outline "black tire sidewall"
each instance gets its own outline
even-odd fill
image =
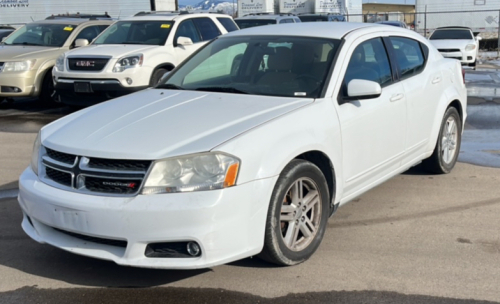
[[[150,84],[149,84],[151,87],[156,86],[158,82],[165,73],[169,71],[168,70],[163,68],[159,68],[154,71],[151,77]]]
[[[288,260],[285,264],[290,265],[297,264],[306,260],[317,250],[322,240],[326,228],[329,215],[329,198],[328,189],[325,178],[319,168],[310,162],[302,160],[294,160],[284,169],[277,182],[271,198],[267,227],[273,231],[268,235],[272,236],[272,240],[268,240],[268,244],[274,247],[275,253],[280,260]],[[316,185],[321,197],[322,205],[320,224],[317,232],[312,242],[304,249],[300,251],[292,251],[285,245],[281,233],[281,226],[279,220],[283,200],[288,190],[295,181],[303,176],[311,179]]]
[[[448,173],[452,170],[455,165],[458,158],[461,145],[462,125],[458,111],[454,107],[450,107],[446,111],[440,127],[438,139],[436,147],[436,151],[438,157],[438,161],[441,168],[443,172]],[[457,138],[456,151],[453,160],[447,164],[443,159],[441,151],[442,146],[442,142],[443,130],[446,124],[446,122],[450,116],[454,116],[457,127]]]
[[[42,102],[48,104],[52,104],[56,102],[52,99],[52,91],[54,91],[54,88],[52,80],[52,73],[50,69],[45,73],[45,74],[43,79],[40,93],[39,98]]]

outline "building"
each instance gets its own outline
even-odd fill
[[[393,20],[404,21],[406,24],[411,25],[414,23],[416,10],[414,4],[394,4],[378,3],[374,2],[364,3],[362,9],[364,16],[364,22],[375,22],[380,21]]]

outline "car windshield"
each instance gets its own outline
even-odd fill
[[[241,29],[253,27],[266,25],[275,24],[277,23],[276,20],[272,19],[252,19],[254,20],[246,19],[243,20],[235,20],[235,21],[239,27]]]
[[[471,40],[474,38],[473,37],[470,30],[451,29],[449,30],[437,30],[431,35],[430,40],[442,40],[446,39],[459,40]]]
[[[165,21],[119,21],[109,27],[95,40],[93,44],[133,44],[156,45],[164,45],[169,34],[170,33],[173,22]]]
[[[32,23],[31,23],[22,27],[7,38],[3,43],[5,45],[32,45],[37,46],[60,47],[64,45],[67,39],[77,26],[78,25],[64,24]]]
[[[320,96],[332,65],[333,59],[338,50],[339,40],[288,36],[241,36],[237,37],[222,37],[209,44],[157,84],[157,88],[192,90],[290,97],[303,97],[316,98]]]

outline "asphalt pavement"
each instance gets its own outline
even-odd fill
[[[193,271],[155,270],[123,267],[110,262],[75,255],[31,240],[20,228],[21,213],[16,200],[18,176],[29,163],[32,145],[39,127],[72,111],[65,107],[43,108],[30,99],[13,104],[0,104],[0,303],[66,303],[70,302],[109,303],[375,303],[500,303],[500,186],[500,169],[493,168],[500,157],[497,134],[500,129],[500,103],[495,95],[486,93],[473,99],[468,108],[469,118],[465,127],[460,161],[450,175],[429,175],[417,166],[366,193],[361,197],[340,208],[330,220],[322,245],[309,261],[293,267],[275,267],[256,258],[250,258],[218,267]],[[469,90],[496,85],[495,70],[468,71],[468,81]]]

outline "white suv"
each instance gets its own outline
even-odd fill
[[[117,21],[93,41],[90,46],[65,53],[58,58],[53,71],[56,94],[56,100],[67,104],[79,106],[86,106],[147,88],[156,84],[164,74],[172,69],[210,40],[222,34],[239,29],[229,15],[201,13],[193,14],[185,12],[154,12],[152,13],[140,13],[132,17]],[[83,45],[88,44],[87,40],[78,42]]]

